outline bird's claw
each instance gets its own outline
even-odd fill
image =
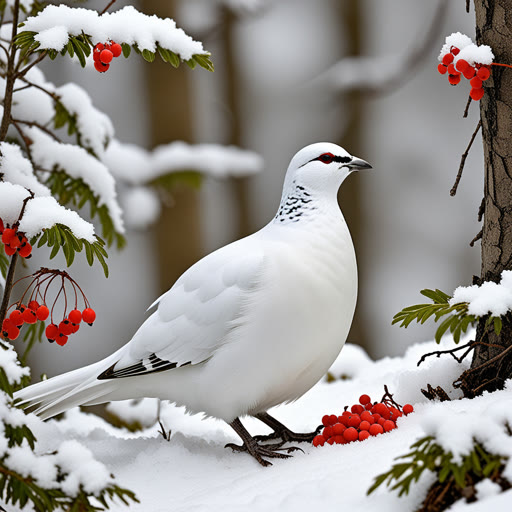
[[[304,452],[301,448],[293,446],[289,447],[282,447],[284,442],[263,445],[254,440],[254,443],[239,445],[232,443],[225,444],[225,448],[230,448],[234,451],[241,452],[247,452],[255,458],[261,465],[266,466],[273,465],[270,461],[264,459],[263,457],[272,458],[291,458],[291,456],[280,451],[285,451],[288,453],[298,450]]]
[[[167,432],[165,429],[161,421],[159,419],[158,421],[160,428],[160,430],[158,430],[158,433],[161,434],[164,439],[165,440],[169,442],[170,440],[172,430],[170,428]]]

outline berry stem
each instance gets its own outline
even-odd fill
[[[499,63],[491,63],[491,66],[499,66],[503,67],[512,68],[512,65],[510,65]]]

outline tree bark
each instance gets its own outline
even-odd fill
[[[485,94],[480,103],[482,126],[482,135],[485,161],[483,230],[481,244],[481,278],[476,282],[490,281],[499,282],[503,270],[512,270],[512,70],[494,65],[490,78],[485,84]],[[478,346],[474,352],[471,369],[462,376],[462,388],[466,396],[473,396],[485,390],[490,391],[503,387],[504,381],[512,376],[512,351],[506,352],[507,348],[512,346],[512,323],[510,312],[503,320],[503,327],[499,336],[494,331],[492,324],[486,330],[484,318],[479,322],[476,341],[484,344]],[[476,24],[476,40],[478,45],[485,44],[491,47],[495,56],[495,62],[512,64],[512,0],[475,0]]]

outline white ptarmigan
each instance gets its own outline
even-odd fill
[[[299,398],[324,376],[344,345],[353,318],[357,294],[357,265],[351,236],[337,202],[337,192],[342,182],[353,171],[372,167],[333,143],[316,143],[303,148],[291,160],[286,174],[280,206],[274,218],[259,231],[209,254],[186,271],[169,290],[152,305],[158,308],[142,325],[129,342],[110,356],[96,363],[30,386],[15,393],[14,398],[43,418],[50,418],[74,406],[145,397],[155,397],[182,405],[192,412],[201,412],[228,422],[243,440],[243,446],[229,445],[235,449],[247,451],[263,465],[269,465],[267,458],[290,456],[282,453],[284,442],[311,440],[315,433],[295,434],[266,412],[273,406]],[[272,428],[275,433],[265,438],[253,438],[238,419],[251,414]]]

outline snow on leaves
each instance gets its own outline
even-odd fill
[[[181,29],[177,28],[175,22],[169,18],[161,19],[155,16],[148,16],[129,6],[112,13],[99,14],[95,11],[81,8],[73,8],[63,5],[49,5],[36,16],[30,17],[26,20],[16,40],[18,47],[27,51],[47,51],[51,58],[55,58],[60,51],[63,55],[67,53],[72,57],[76,54],[82,66],[86,66],[86,59],[95,43],[114,40],[122,44],[124,57],[128,57],[132,48],[146,60],[152,62],[158,53],[163,60],[177,67],[181,61],[185,61],[192,69],[197,64],[208,70],[213,71],[213,66],[209,57],[209,53],[204,50],[202,44],[194,40]]]

